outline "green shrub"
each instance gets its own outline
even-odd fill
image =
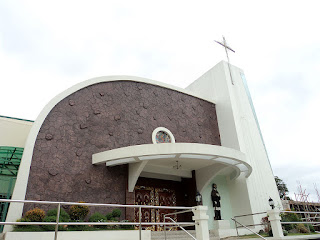
[[[94,228],[87,225],[69,225],[68,227],[68,231],[92,231],[96,230]]]
[[[61,219],[61,222],[68,222],[70,221],[70,217],[68,213],[63,209],[60,209],[60,211],[59,222]],[[57,209],[52,209],[48,211],[47,214],[48,217],[54,216],[55,218],[57,215]]]
[[[286,236],[288,235],[288,231],[287,230],[283,230],[283,235]]]
[[[309,228],[311,232],[315,232],[314,226],[310,224],[308,224]]]
[[[315,230],[313,226],[314,225],[308,224],[304,224],[304,225],[308,230],[309,231],[310,229],[310,232],[315,232]]]
[[[113,217],[112,213],[110,213],[106,214],[107,221],[108,220],[115,220]]]
[[[106,229],[110,229],[115,230],[120,229],[119,225],[108,225],[107,224]],[[107,222],[113,222],[113,223],[117,221],[114,219],[110,220],[107,220]]]
[[[94,213],[94,214],[90,216],[89,221],[90,222],[106,222],[107,220],[107,218],[105,216],[98,212]]]
[[[304,224],[300,223],[298,224],[297,225],[297,229],[299,232],[300,233],[308,233],[309,232],[307,228]]]
[[[69,214],[71,219],[74,220],[84,220],[87,215],[88,215],[89,211],[89,207],[87,206],[76,205],[72,205],[69,210]],[[82,203],[84,202],[80,202],[78,203]]]
[[[20,218],[22,219],[19,219],[15,222],[30,222],[25,218]],[[18,225],[21,226],[25,226],[23,225]]]
[[[41,230],[40,226],[36,225],[14,225],[13,227],[13,231],[16,232],[26,232],[41,231]],[[17,222],[30,222],[27,219],[23,218],[19,219],[18,218]]]
[[[107,218],[105,216],[98,212],[94,213],[94,214],[90,216],[89,221],[90,222],[107,222]],[[94,228],[104,229],[108,229],[108,226],[106,225],[93,225]]]
[[[117,209],[113,209],[112,214],[113,217],[116,218],[120,218],[121,214],[121,210]]]
[[[17,228],[15,225],[13,231],[16,232],[34,232],[43,231],[40,226],[36,225],[26,225],[22,227],[21,226]]]
[[[34,208],[34,209],[27,211],[25,215],[25,219],[29,222],[42,222],[45,216],[45,211],[41,209],[37,208]]]
[[[281,217],[281,221],[284,222],[299,222],[301,221],[301,217],[299,216],[295,213],[285,212],[287,213],[284,213],[280,215]],[[285,229],[285,230],[290,231],[292,229],[296,228],[297,226],[297,224],[286,224],[284,225],[283,225]]]
[[[55,229],[56,225],[42,225],[42,229],[44,229],[46,231],[55,231]],[[44,222],[56,222],[56,216],[47,216],[44,218]],[[59,225],[58,228],[59,231],[63,231],[67,230],[66,228],[68,227]],[[61,219],[59,219],[59,222],[65,222]]]
[[[283,225],[283,226],[286,231],[289,231],[295,228],[295,225],[291,224],[287,224]]]
[[[130,230],[134,230],[134,225],[120,225],[120,229]],[[123,220],[120,222],[130,222],[127,220]]]

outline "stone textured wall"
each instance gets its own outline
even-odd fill
[[[89,86],[74,93],[64,99],[55,106],[46,118],[38,134],[35,145],[28,184],[26,199],[43,200],[76,201],[111,203],[126,203],[127,175],[127,166],[107,167],[103,165],[97,166],[92,165],[91,160],[92,154],[116,148],[134,145],[152,143],[151,135],[154,129],[161,126],[169,129],[174,135],[177,142],[202,143],[220,145],[220,139],[215,108],[214,104],[176,91],[148,84],[128,81],[118,81],[100,83]]]

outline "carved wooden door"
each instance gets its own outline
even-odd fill
[[[156,188],[155,190],[155,194],[156,198],[155,198],[157,207],[158,206],[176,206],[176,196],[174,191],[169,189],[162,188]],[[175,210],[165,209],[156,209],[156,218],[157,222],[163,222],[164,218],[165,213],[166,214],[175,212]],[[177,221],[177,216],[175,215],[171,215],[168,217],[170,217],[176,221]],[[163,229],[163,227],[158,225],[157,228],[158,231],[162,231]],[[170,230],[174,230],[177,228],[170,228]]]
[[[154,205],[154,188],[150,187],[136,186],[135,189],[135,204],[138,205]],[[141,222],[154,222],[155,218],[155,212],[150,208],[142,208],[141,211]],[[135,216],[135,222],[139,222],[139,208],[135,208],[134,210]],[[151,226],[145,226],[142,228],[150,230],[155,230],[155,226],[153,225],[149,225]]]
[[[135,204],[138,205],[164,206],[176,206],[176,196],[174,190],[171,190],[163,188],[158,188],[139,186],[135,186]],[[175,210],[160,209],[142,208],[141,221],[144,222],[163,222],[164,214],[173,212]],[[159,231],[163,230],[163,227],[156,225],[147,225],[142,228],[155,231]],[[135,207],[135,222],[139,222],[139,209]],[[176,216],[171,216],[176,222]],[[172,228],[172,230],[174,229],[176,228]]]

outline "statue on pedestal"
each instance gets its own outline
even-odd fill
[[[213,204],[213,206],[215,214],[214,220],[221,220],[221,210],[220,199],[220,195],[217,189],[217,185],[213,183],[212,186],[211,197]]]

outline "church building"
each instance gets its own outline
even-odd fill
[[[15,143],[0,143],[4,146],[23,148],[23,154],[11,199],[100,203],[135,204],[162,206],[196,206],[196,193],[201,193],[203,205],[208,205],[209,229],[213,229],[214,221],[218,219],[230,220],[230,225],[234,226],[231,220],[232,216],[261,212],[271,209],[268,202],[270,196],[277,206],[281,204],[274,178],[243,70],[222,61],[196,80],[185,89],[143,78],[130,76],[110,76],[91,79],[80,83],[64,91],[49,102],[33,123],[23,146],[13,146]],[[23,204],[11,204],[7,216],[7,221],[15,221],[20,218],[25,210]],[[159,210],[145,209],[141,220],[159,222],[163,213]],[[124,218],[130,221],[137,221],[137,213],[127,208],[123,214]],[[246,217],[244,224],[260,223],[261,217]],[[162,230],[155,225],[151,230]],[[187,215],[183,221],[192,220]],[[213,199],[220,195],[218,203]]]

